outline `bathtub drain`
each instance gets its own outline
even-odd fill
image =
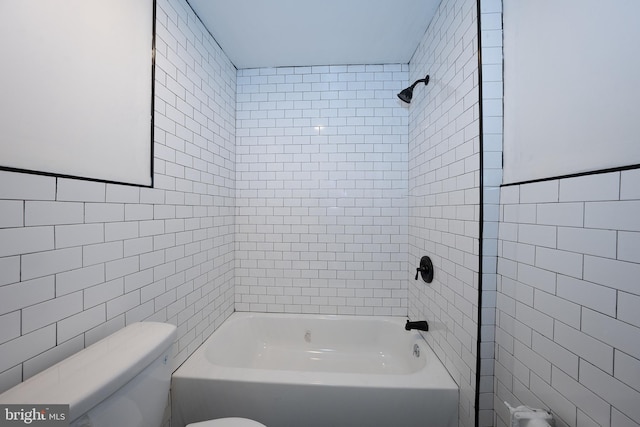
[[[414,344],[413,349],[413,353],[414,357],[419,358],[420,356],[420,348],[418,344]]]

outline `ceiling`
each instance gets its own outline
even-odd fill
[[[233,63],[238,69],[289,66],[401,63],[408,63],[424,34],[441,0],[187,0],[193,9]]]

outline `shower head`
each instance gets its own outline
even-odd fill
[[[397,95],[399,99],[406,103],[410,103],[412,99],[413,91],[414,87],[419,83],[424,82],[426,86],[427,85],[429,81],[429,75],[428,75],[423,79],[421,79],[416,81],[409,87],[404,89],[399,93]]]

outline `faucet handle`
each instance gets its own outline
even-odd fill
[[[420,265],[417,269],[416,273],[415,280],[418,280],[419,275],[421,275],[424,281],[431,284],[434,275],[433,264],[431,260],[428,256],[423,256],[420,261]]]

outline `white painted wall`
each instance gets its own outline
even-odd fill
[[[0,166],[122,183],[151,186],[151,152],[153,13],[153,0],[116,0],[112,1],[88,0],[68,0],[64,2],[51,2],[43,0],[0,3],[0,53],[3,63],[0,80]]]
[[[640,3],[632,0],[600,1],[596,0],[538,1],[504,0],[505,112],[504,183],[514,183],[536,179],[556,177],[580,172],[640,164],[640,105],[637,101],[640,97],[640,86],[637,82],[640,71],[640,26],[638,22]]]

